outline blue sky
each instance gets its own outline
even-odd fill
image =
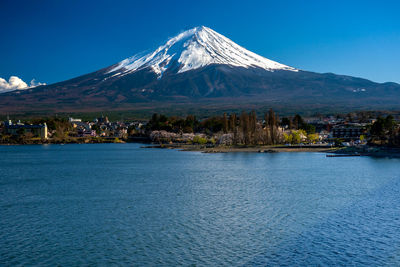
[[[0,27],[1,31],[0,46],[0,77],[8,79],[10,75],[17,75],[27,82],[34,78],[39,82],[53,83],[91,72],[110,65],[144,50],[153,49],[181,31],[204,24],[248,49],[265,57],[300,69],[319,72],[330,72],[367,78],[377,82],[391,81],[400,82],[400,1],[307,1],[303,0],[293,1],[151,1],[80,1],[48,0],[34,1],[0,0]]]

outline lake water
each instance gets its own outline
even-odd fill
[[[44,265],[53,266],[100,265],[169,266],[183,265],[210,266],[346,266],[389,266],[400,265],[400,159],[378,159],[367,157],[326,158],[324,153],[251,153],[209,154],[157,149],[142,149],[139,144],[89,144],[84,145],[0,146],[0,265]]]

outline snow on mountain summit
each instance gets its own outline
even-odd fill
[[[171,66],[175,63],[178,63],[178,73],[196,69],[212,64],[225,64],[233,66],[249,68],[250,67],[258,67],[269,71],[280,70],[297,71],[297,69],[281,64],[258,55],[240,46],[224,36],[207,27],[199,26],[181,33],[174,37],[169,39],[166,43],[158,48],[154,51],[145,55],[139,54],[124,60],[116,64],[108,73],[119,71],[116,75],[129,73],[149,67],[160,77]]]

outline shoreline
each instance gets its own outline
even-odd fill
[[[280,145],[274,146],[222,146],[209,147],[200,145],[176,144],[167,144],[155,145],[142,146],[142,148],[173,149],[176,149],[185,152],[218,153],[277,153],[281,152],[286,153],[306,152],[311,153],[326,153],[327,157],[330,153],[331,157],[341,157],[364,156],[379,158],[400,158],[400,148],[380,147],[365,147],[361,148],[353,147],[346,147],[310,146],[284,146]]]
[[[60,144],[91,144],[112,143],[126,143],[126,140],[117,138],[109,138],[95,137],[91,138],[79,137],[78,138],[58,139],[30,139],[21,141],[9,142],[0,143],[0,146],[21,145],[39,145]]]
[[[120,144],[133,143],[142,144],[141,148],[170,149],[174,149],[185,152],[217,153],[297,153],[295,152],[321,153],[332,154],[328,157],[341,157],[362,156],[366,156],[378,158],[400,158],[400,148],[366,146],[361,148],[357,147],[335,147],[314,145],[294,146],[275,145],[243,146],[215,146],[199,145],[175,143],[169,144],[158,144],[143,142],[131,142],[124,140],[118,140],[118,142],[113,142],[110,140],[101,140],[104,142],[42,142],[20,143],[0,143],[0,147],[3,146],[39,145],[57,145],[80,144]]]
[[[170,149],[177,149],[181,151],[190,151],[206,153],[236,153],[240,152],[253,153],[268,153],[291,152],[317,152],[334,153],[344,148],[339,148],[324,146],[281,146],[283,145],[275,146],[268,145],[262,146],[216,146],[210,147],[199,145],[177,144],[163,144],[161,145],[156,145],[142,146],[142,148],[147,148]]]

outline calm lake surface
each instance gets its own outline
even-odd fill
[[[212,266],[347,266],[400,266],[400,159],[378,159],[366,157],[328,158],[322,153],[253,153],[209,154],[157,149],[142,149],[139,144],[89,144],[82,145],[0,146],[0,265],[43,265],[54,266],[99,265],[170,266],[181,265]]]

